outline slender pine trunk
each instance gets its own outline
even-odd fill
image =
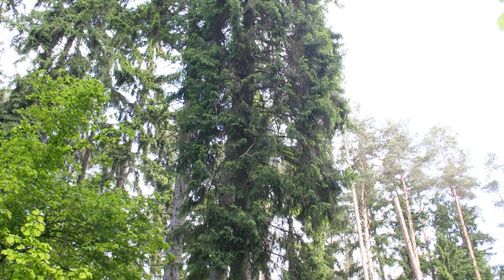
[[[460,230],[469,255],[471,259],[475,275],[477,280],[481,280],[481,277],[471,241],[469,237],[469,233],[468,233],[460,203],[456,188],[452,186],[450,187],[456,210],[460,225]]]
[[[404,241],[406,249],[410,263],[410,266],[413,272],[413,274],[416,280],[422,280],[423,276],[421,271],[417,257],[413,250],[411,240],[409,235],[409,231],[404,218],[398,196],[395,194],[393,199],[398,221],[399,222]]]
[[[365,185],[361,183],[361,194],[360,201],[361,199],[360,208],[360,212],[362,216],[363,226],[364,239],[364,243],[366,248],[367,265],[369,277],[370,280],[373,280],[374,276],[373,259],[371,248],[370,232],[370,228],[368,210],[367,202]]]
[[[401,177],[401,181],[403,190],[403,193],[405,208],[407,223],[408,228],[413,252],[415,255],[415,261],[417,261],[417,266],[420,267],[419,258],[417,248],[416,233],[411,213],[411,209],[409,201],[409,191],[408,186],[404,177]]]
[[[368,260],[366,247],[364,243],[362,226],[362,222],[360,217],[359,208],[356,190],[354,182],[353,184],[352,182],[351,187],[353,205],[355,216],[356,221],[355,222],[358,238],[362,264],[364,276],[364,280],[370,280],[368,265]]]
[[[356,231],[358,238],[360,252],[361,258],[361,262],[363,269],[363,274],[364,280],[370,280],[369,275],[367,252],[364,242],[363,235],[362,224],[361,220],[356,189],[355,183],[352,181],[351,186],[352,203],[355,217],[355,223]],[[343,136],[343,149],[345,153],[345,160],[349,168],[353,167],[350,161],[350,155],[347,147]]]

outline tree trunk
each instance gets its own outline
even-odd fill
[[[366,198],[366,192],[364,184],[361,184],[361,195],[360,199],[361,201],[360,208],[360,212],[362,216],[363,220],[363,224],[364,242],[366,249],[366,256],[369,279],[372,280],[374,277],[374,272],[371,248],[370,233],[370,229],[368,211],[367,203]]]
[[[415,259],[417,262],[417,266],[420,267],[419,259],[418,254],[417,248],[416,235],[413,220],[412,221],[411,208],[409,202],[409,193],[408,186],[404,177],[401,177],[401,180],[403,191],[404,200],[405,206],[407,223],[413,252],[415,255]]]
[[[126,161],[120,163],[119,170],[118,175],[117,173],[116,186],[117,188],[125,190],[125,187],[128,175],[129,165],[129,159],[124,160]]]
[[[353,182],[351,185],[351,188],[353,205],[355,216],[356,222],[355,220],[356,229],[358,237],[359,245],[364,276],[364,280],[370,280],[369,274],[368,263],[367,251],[364,243],[362,225],[361,219],[360,217],[358,201],[357,196],[355,185]]]
[[[235,262],[231,267],[230,276],[229,280],[250,280],[252,279],[251,274],[252,269],[251,267],[250,258],[247,254],[240,259]]]
[[[90,148],[85,148],[84,153],[82,158],[81,169],[77,179],[77,184],[78,184],[85,178],[87,171],[89,163],[90,155],[91,157],[91,152]]]
[[[294,274],[295,276],[296,258],[296,254],[294,248],[296,240],[295,241],[293,219],[290,215],[287,219],[288,228],[286,250],[286,256],[288,264],[287,271],[287,275],[292,278]]]
[[[368,257],[367,256],[367,251],[364,243],[363,236],[362,225],[359,208],[357,195],[356,190],[355,183],[352,182],[351,185],[352,203],[355,216],[355,224],[358,237],[361,259],[361,263],[363,268],[364,280],[370,280],[369,275],[369,270],[367,264]],[[350,161],[350,156],[347,145],[343,136],[343,149],[345,153],[345,160],[349,168],[353,167]]]
[[[409,236],[409,232],[405,222],[398,196],[394,194],[394,206],[396,211],[397,217],[405,243],[406,250],[410,261],[410,265],[414,276],[416,280],[422,280],[423,276],[421,271],[417,257],[413,250],[411,240]]]
[[[469,237],[469,236],[465,222],[462,211],[458,195],[455,187],[451,186],[453,187],[450,187],[455,206],[457,214],[460,224],[460,230],[463,237],[464,242],[467,248],[469,256],[470,256],[475,274],[477,280],[481,280],[481,276],[478,267],[477,261],[475,257],[473,248],[472,243]]]
[[[430,270],[432,280],[437,280],[436,271],[434,263],[432,260],[432,254],[431,256],[430,245],[431,243],[425,231],[425,229],[422,229],[422,237],[426,245],[427,253],[426,255],[425,255],[428,266],[429,272]],[[420,213],[423,213],[424,211],[423,197],[420,197],[419,200]]]
[[[183,204],[186,191],[187,187],[186,183],[182,175],[177,175],[174,191],[171,212],[170,223],[169,221],[168,231],[172,238],[170,241],[172,247],[167,251],[175,257],[175,259],[173,262],[165,265],[164,269],[163,280],[180,280],[180,271],[179,271],[182,266],[182,255],[183,251],[182,248],[181,239],[176,231],[184,221],[184,217],[180,214],[180,210]]]
[[[208,280],[225,280],[226,278],[226,274],[218,271],[214,269],[212,269],[209,274]]]

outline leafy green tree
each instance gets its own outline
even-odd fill
[[[167,165],[172,166],[174,151],[171,145],[173,130],[168,120],[172,118],[169,108],[171,104],[168,99],[172,91],[164,90],[173,83],[176,75],[166,71],[160,71],[156,63],[167,66],[175,59],[172,54],[181,32],[174,32],[180,19],[176,14],[183,6],[184,1],[151,1],[140,4],[124,1],[80,0],[75,1],[60,0],[56,1],[37,1],[34,7],[22,13],[18,13],[5,23],[19,33],[12,43],[22,57],[27,57],[30,52],[37,56],[33,60],[33,70],[44,69],[55,78],[63,70],[76,78],[89,75],[98,79],[110,92],[110,98],[108,103],[109,119],[101,125],[102,129],[117,128],[113,123],[120,123],[117,133],[112,141],[98,145],[94,151],[84,150],[82,154],[77,154],[75,159],[81,162],[81,177],[85,177],[88,171],[94,167],[102,170],[104,180],[114,180],[117,187],[139,190],[139,181],[143,178],[161,193],[166,195],[173,181],[167,170]],[[0,118],[3,123],[15,123],[20,119],[16,109],[31,105],[25,97],[30,91],[20,77],[16,83],[8,102],[0,107]],[[17,1],[9,1],[8,7],[16,6]],[[101,155],[108,157],[106,161],[100,160]],[[93,135],[82,135],[83,138],[89,138]]]
[[[29,98],[33,105],[21,111],[22,121],[7,133],[3,132],[0,141],[0,209],[2,224],[0,229],[1,251],[4,257],[0,259],[0,270],[6,272],[25,277],[49,275],[54,278],[71,277],[76,271],[80,271],[77,277],[83,277],[123,279],[138,279],[148,276],[143,266],[159,265],[152,257],[161,249],[166,247],[157,209],[152,200],[140,197],[132,198],[125,191],[101,184],[101,176],[96,174],[78,182],[73,153],[93,144],[89,140],[80,138],[83,132],[96,129],[96,125],[102,117],[100,110],[107,101],[103,86],[95,80],[87,79],[81,80],[66,76],[54,79],[41,74],[31,75],[29,82],[33,91]],[[106,138],[108,134],[97,134],[96,138]],[[25,262],[26,266],[20,267],[20,263]]]
[[[22,236],[10,234],[5,238],[5,244],[8,248],[1,251],[1,255],[5,258],[5,264],[1,267],[2,274],[10,279],[81,279],[91,279],[92,275],[86,267],[74,268],[69,268],[66,272],[58,266],[51,263],[50,254],[53,249],[49,244],[42,242],[38,239],[45,229],[44,218],[38,210],[33,210],[27,217],[27,222],[22,226],[21,230]]]
[[[184,46],[185,1],[139,1],[68,0],[35,1],[35,6],[26,10],[16,9],[20,1],[3,1],[5,19],[4,23],[18,33],[12,44],[22,57],[30,59],[33,63],[33,70],[44,69],[53,77],[58,77],[62,72],[81,78],[89,75],[99,80],[111,94],[105,108],[108,118],[96,123],[96,129],[92,131],[82,131],[81,138],[93,143],[75,152],[75,169],[78,173],[77,182],[93,177],[97,184],[120,188],[132,193],[140,194],[148,188],[154,188],[154,198],[160,208],[158,212],[167,226],[172,208],[171,199],[176,176],[177,133],[173,120],[173,111],[177,106],[173,102],[174,85],[179,77],[176,70],[177,51]],[[0,122],[7,127],[17,124],[21,118],[17,109],[30,106],[31,102],[25,98],[30,89],[21,77],[16,80],[8,101],[0,106]],[[35,53],[35,59],[31,60],[30,53]],[[96,170],[100,170],[100,177],[95,176]],[[159,257],[166,253],[159,249]],[[172,231],[167,227],[164,231]]]
[[[497,20],[497,23],[498,27],[502,30],[504,30],[504,13],[502,13]],[[502,0],[501,1],[502,3]]]

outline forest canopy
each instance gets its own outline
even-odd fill
[[[0,0],[0,24],[14,36],[7,47],[15,49],[19,57],[30,63],[28,73],[2,78],[0,113],[0,279],[207,279],[212,280],[265,279],[492,279],[503,276],[503,267],[491,267],[488,262],[492,239],[477,228],[478,209],[468,204],[479,184],[470,172],[466,154],[449,128],[434,127],[424,136],[413,135],[402,122],[378,126],[374,121],[355,118],[342,89],[342,36],[329,28],[325,20],[326,0],[185,0],[181,1],[53,0],[26,1]],[[487,165],[497,172],[501,167],[495,159]],[[499,193],[499,186],[496,180],[487,189]]]

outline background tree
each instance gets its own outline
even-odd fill
[[[471,242],[460,201],[460,197],[474,197],[470,189],[477,186],[476,179],[468,174],[467,155],[459,148],[455,137],[449,133],[446,129],[435,127],[429,133],[427,137],[428,142],[437,154],[437,162],[439,169],[442,173],[439,176],[436,185],[440,188],[450,191],[453,201],[453,208],[457,215],[460,232],[472,263],[476,279],[481,279],[479,269],[472,242]]]
[[[452,207],[450,201],[446,197],[441,195],[434,202],[435,207],[434,220],[434,224],[436,240],[433,264],[435,271],[435,278],[440,280],[449,279],[474,279],[474,270],[472,262],[468,257],[466,249],[461,246],[461,241],[459,229],[453,223],[457,218],[451,210]],[[476,229],[475,216],[475,209],[464,207],[463,211],[470,234],[471,242],[476,245],[475,254],[481,273],[482,279],[494,279],[485,256],[489,254],[483,250],[477,248],[493,240],[487,235],[483,234]]]
[[[504,208],[504,197],[502,193],[502,189],[501,185],[499,181],[500,173],[504,169],[504,165],[497,162],[496,154],[489,154],[486,161],[485,166],[487,173],[487,181],[490,181],[482,188],[487,192],[495,194],[496,198],[494,202],[495,207]],[[498,225],[504,228],[504,222]]]

